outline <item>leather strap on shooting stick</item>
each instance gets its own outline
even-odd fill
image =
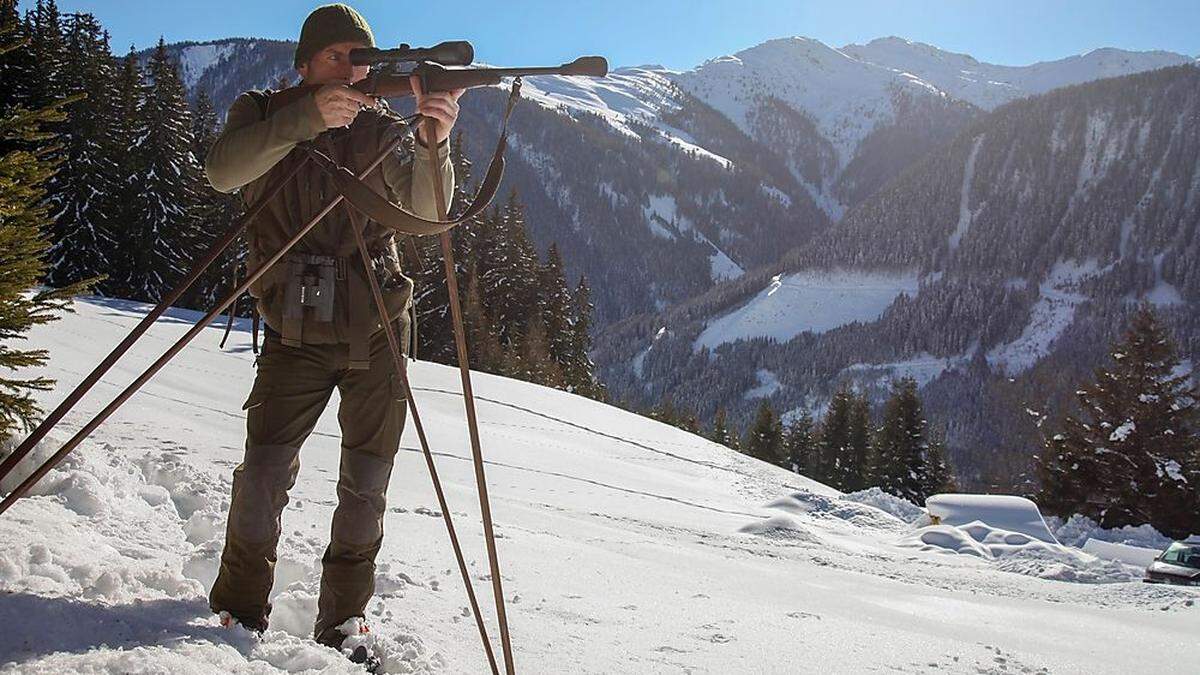
[[[348,168],[339,165],[329,156],[309,144],[302,145],[313,162],[331,177],[337,189],[352,206],[371,220],[404,235],[425,236],[441,234],[483,212],[495,197],[502,179],[505,165],[504,155],[507,145],[507,124],[520,92],[520,78],[514,81],[503,116],[498,142],[480,187],[471,203],[456,218],[448,219],[439,201],[439,219],[432,220],[417,216],[379,194],[353,174]],[[439,173],[434,186],[441,186]]]
[[[440,236],[450,306],[455,336],[457,355],[472,453],[475,476],[487,551],[505,667],[507,675],[515,675],[515,668],[498,556],[494,532],[469,367],[469,360],[460,304],[451,237],[449,231],[443,231]],[[445,220],[446,201],[440,168],[431,162],[430,167],[435,199],[441,220]],[[521,79],[515,77],[504,119],[505,127],[521,86]],[[436,141],[436,120],[428,118],[424,122],[428,142]],[[505,142],[505,133],[502,132],[498,152]]]

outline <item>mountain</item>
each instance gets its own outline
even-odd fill
[[[1097,49],[1077,56],[1023,66],[1005,66],[980,62],[968,55],[949,52],[930,45],[894,37],[874,39],[865,45],[848,44],[839,51],[855,58],[919,78],[954,98],[969,102],[985,110],[991,110],[1004,103],[1074,84],[1197,62],[1194,58],[1175,53],[1162,51],[1134,52],[1110,48]]]
[[[639,415],[552,389],[475,372],[474,389],[517,672],[537,673],[978,671],[1163,672],[1200,658],[1200,617],[1193,589],[1139,583],[1140,569],[991,525],[919,527],[923,509],[872,490],[850,496]],[[311,640],[322,557],[335,500],[341,437],[333,405],[320,420],[302,451],[302,466],[283,515],[269,629],[263,637],[217,626],[205,601],[223,545],[231,475],[243,456],[244,414],[240,408],[254,374],[247,321],[230,338],[231,351],[218,350],[221,328],[209,327],[0,520],[0,670],[16,673],[361,673],[363,669]],[[394,463],[373,599],[366,609],[375,648],[389,673],[480,673],[488,670],[421,451],[410,423]],[[490,637],[499,648],[457,369],[418,361],[408,370]],[[28,334],[52,356],[39,374],[59,380],[54,391],[36,392],[42,406],[54,405],[147,312],[148,306],[114,299],[81,298],[74,313]],[[171,310],[37,450],[43,458],[73,433],[149,360],[188,329],[198,313]]]
[[[802,37],[774,40],[680,73],[655,66],[616,69],[604,80],[552,77],[526,79],[521,104],[514,117],[505,190],[516,189],[526,206],[531,237],[542,251],[557,242],[563,254],[569,280],[584,274],[592,285],[598,328],[632,315],[677,305],[753,268],[777,262],[780,252],[805,244],[886,183],[983,113],[979,106],[952,97],[931,81]],[[291,67],[293,43],[233,38],[214,42],[173,44],[193,91],[207,89],[220,110],[242,89],[272,86],[281,77],[295,77]],[[479,167],[491,153],[503,104],[502,89],[482,89],[466,95],[459,127],[467,133],[467,152]],[[1073,77],[1093,79],[1090,63],[1069,70]]]
[[[597,354],[602,379],[618,394],[651,403],[667,395],[704,416],[723,404],[744,421],[764,395],[781,411],[820,410],[836,387],[851,384],[881,397],[892,379],[906,375],[917,377],[935,420],[948,428],[952,458],[969,479],[985,482],[1012,469],[1007,463],[1037,447],[1036,429],[1026,409],[1062,410],[1075,384],[1090,375],[1136,302],[1152,302],[1179,340],[1184,356],[1200,364],[1200,243],[1200,135],[1189,121],[1200,117],[1200,67],[1181,66],[1069,87],[1004,105],[964,128],[952,142],[931,152],[807,245],[792,250],[777,264],[750,271],[673,310],[623,321],[603,335]]]

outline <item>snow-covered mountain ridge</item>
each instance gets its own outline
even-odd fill
[[[1131,569],[1053,544],[1015,545],[1020,537],[989,530],[987,551],[948,527],[915,529],[916,508],[874,491],[848,496],[666,425],[561,391],[475,373],[478,412],[517,667],[527,673],[596,672],[857,672],[898,668],[907,672],[1037,671],[1115,673],[1165,669],[1200,658],[1200,603],[1194,589],[1143,585]],[[239,322],[226,353],[218,349],[221,328],[207,329],[43,482],[0,519],[0,669],[5,672],[362,673],[361,669],[308,639],[335,490],[339,444],[336,395],[304,447],[300,474],[284,513],[270,630],[263,640],[217,627],[204,601],[221,551],[231,472],[243,456],[243,400],[253,376],[247,324]],[[408,425],[392,475],[375,596],[367,611],[386,673],[475,673],[487,668],[412,425]],[[493,639],[494,622],[457,369],[416,361],[409,370],[446,493]],[[50,350],[50,363],[38,373],[60,380],[54,391],[38,394],[42,406],[53,406],[145,314],[146,305],[88,297],[60,321],[35,328],[29,338]],[[50,453],[159,353],[190,328],[196,312],[170,311],[64,422],[40,453]]]
[[[525,102],[514,118],[513,148],[503,192],[515,187],[525,204],[533,240],[543,251],[557,242],[571,278],[582,274],[594,282],[597,326],[605,326],[628,315],[676,305],[745,270],[774,262],[781,251],[802,245],[980,114],[980,107],[959,99],[939,72],[903,61],[899,47],[869,55],[861,50],[836,49],[808,38],[783,38],[712,60],[683,73],[652,65],[614,69],[607,79],[540,77],[525,80]],[[170,46],[193,93],[205,89],[221,111],[244,89],[278,86],[280,78],[293,79],[292,42],[234,38]],[[464,99],[459,128],[467,132],[467,152],[477,164],[485,160],[496,132],[501,91],[474,91]],[[1106,74],[1091,59],[1065,69],[1056,82],[1067,83]],[[653,204],[672,200],[675,221],[662,223]],[[1152,67],[1157,61],[1121,51],[1137,67]],[[988,94],[999,100],[1014,93],[997,85],[1004,93]],[[942,62],[957,56],[937,51]],[[549,114],[533,114],[528,103]],[[611,275],[618,266],[629,273]]]

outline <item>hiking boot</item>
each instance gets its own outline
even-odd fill
[[[315,638],[318,643],[340,651],[347,637],[354,635],[365,635],[371,632],[363,617],[352,617],[341,624],[323,629]]]
[[[252,618],[233,615],[229,612],[225,610],[218,611],[218,620],[221,627],[228,629],[240,624],[243,628],[261,635],[266,630],[268,625],[266,617]]]

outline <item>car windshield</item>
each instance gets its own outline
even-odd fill
[[[1160,561],[1196,569],[1200,569],[1200,545],[1192,545],[1175,542],[1160,557]]]

